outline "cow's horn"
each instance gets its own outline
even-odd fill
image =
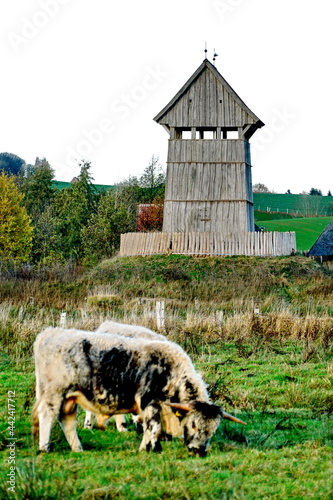
[[[189,403],[172,403],[166,402],[165,404],[171,407],[181,410],[189,412],[190,411],[193,409],[193,405]]]
[[[232,415],[229,414],[223,411],[223,418],[226,419],[239,423],[244,425],[248,425],[245,422]]]

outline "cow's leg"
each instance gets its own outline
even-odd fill
[[[50,402],[46,402],[42,397],[37,405],[36,413],[37,412],[39,427],[39,451],[48,452],[50,451],[50,437],[52,425],[56,418],[56,412],[54,411],[54,407]]]
[[[84,424],[84,428],[87,429],[92,429],[93,427],[93,423],[94,415],[90,410],[86,410],[86,414]]]
[[[77,452],[83,451],[82,446],[77,435],[76,428],[76,415],[77,407],[76,403],[75,398],[70,398],[65,400],[63,404],[62,409],[59,420],[64,433],[67,440],[70,446],[72,451]]]
[[[116,426],[118,431],[121,432],[127,432],[127,427],[126,420],[124,415],[115,415]]]
[[[132,419],[135,426],[135,427],[137,434],[143,434],[143,419],[141,414],[137,415],[132,414]]]
[[[161,420],[160,416],[161,408],[158,404],[149,406],[142,412],[143,422],[143,438],[139,450],[142,451],[151,451],[158,452],[162,451],[160,442],[161,428]]]
[[[110,417],[109,415],[101,414],[96,414],[97,427],[101,430],[105,430],[106,428],[107,421],[111,418]]]

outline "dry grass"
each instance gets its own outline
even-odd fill
[[[66,276],[65,272],[31,274],[2,277],[0,281],[0,339],[5,350],[13,351],[15,343],[16,353],[31,352],[31,346],[37,333],[45,327],[59,325],[61,313],[66,313],[66,326],[92,330],[107,318],[134,324],[140,324],[157,330],[156,301],[163,300],[165,304],[165,318],[164,333],[194,352],[218,342],[235,341],[240,348],[247,343],[257,346],[284,340],[301,340],[305,343],[304,359],[309,359],[317,354],[319,349],[328,352],[332,350],[333,328],[332,306],[333,286],[332,276],[315,262],[302,257],[267,259],[245,257],[196,259],[182,256],[157,257],[148,258],[118,258],[104,262],[91,271],[85,273],[71,272]]]

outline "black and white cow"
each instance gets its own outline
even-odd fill
[[[94,331],[97,333],[101,333],[116,334],[133,338],[144,338],[148,340],[154,340],[167,341],[167,338],[163,335],[156,332],[148,328],[138,325],[134,325],[116,322],[111,320],[106,320]],[[94,418],[97,420],[97,426],[101,429],[105,429],[106,421],[109,417],[101,415],[94,415],[90,410],[86,410],[86,413],[84,423],[84,428],[92,430]],[[117,430],[120,432],[127,432],[127,424],[124,415],[116,415],[115,418]],[[140,428],[140,417],[133,416],[134,423],[136,424],[137,428]],[[170,417],[168,420],[167,427],[170,428]],[[166,409],[163,407],[163,413],[166,413]]]
[[[83,451],[76,432],[76,404],[97,414],[109,416],[120,413],[134,413],[142,415],[144,432],[140,450],[161,451],[161,404],[169,405],[183,421],[183,434],[186,445],[189,451],[205,457],[211,436],[218,427],[221,417],[241,423],[243,422],[226,413],[217,405],[210,403],[204,382],[194,368],[190,359],[180,346],[171,342],[163,342],[90,332],[57,328],[48,328],[37,336],[34,346],[34,351],[36,370],[36,401],[33,411],[33,418],[35,435],[39,426],[39,450],[49,452],[51,428],[55,419],[58,418],[72,451]]]

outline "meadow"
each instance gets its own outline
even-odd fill
[[[296,235],[297,252],[308,252],[326,227],[332,222],[333,218],[331,217],[318,217],[296,218],[286,218],[286,214],[280,214],[281,218],[277,219],[277,214],[257,213],[258,220],[256,220],[256,224],[260,227],[264,227],[266,231],[276,231],[280,232],[289,231],[295,231]],[[263,215],[270,216],[270,218],[261,218]]]
[[[300,256],[267,259],[251,257],[197,258],[170,255],[145,258],[116,258],[103,262],[91,270],[61,268],[53,269],[26,269],[4,272],[0,275],[0,329],[1,349],[0,450],[2,469],[0,492],[1,499],[178,499],[333,499],[333,326],[332,305],[333,287],[332,274],[313,260]],[[49,454],[38,454],[30,429],[30,414],[34,399],[34,375],[32,347],[36,334],[48,325],[59,325],[61,313],[66,312],[67,326],[93,330],[106,318],[144,325],[157,330],[156,300],[165,302],[165,324],[161,332],[183,346],[206,381],[212,400],[248,423],[246,427],[223,420],[215,433],[207,458],[189,457],[181,439],[163,442],[161,454],[139,453],[140,437],[129,420],[129,433],[118,433],[112,420],[105,431],[83,429],[83,411],[78,416],[79,433],[85,452],[78,455],[70,451],[58,424],[52,430],[53,451]],[[10,477],[15,481],[14,490],[8,490]],[[10,466],[16,466],[14,477]]]

